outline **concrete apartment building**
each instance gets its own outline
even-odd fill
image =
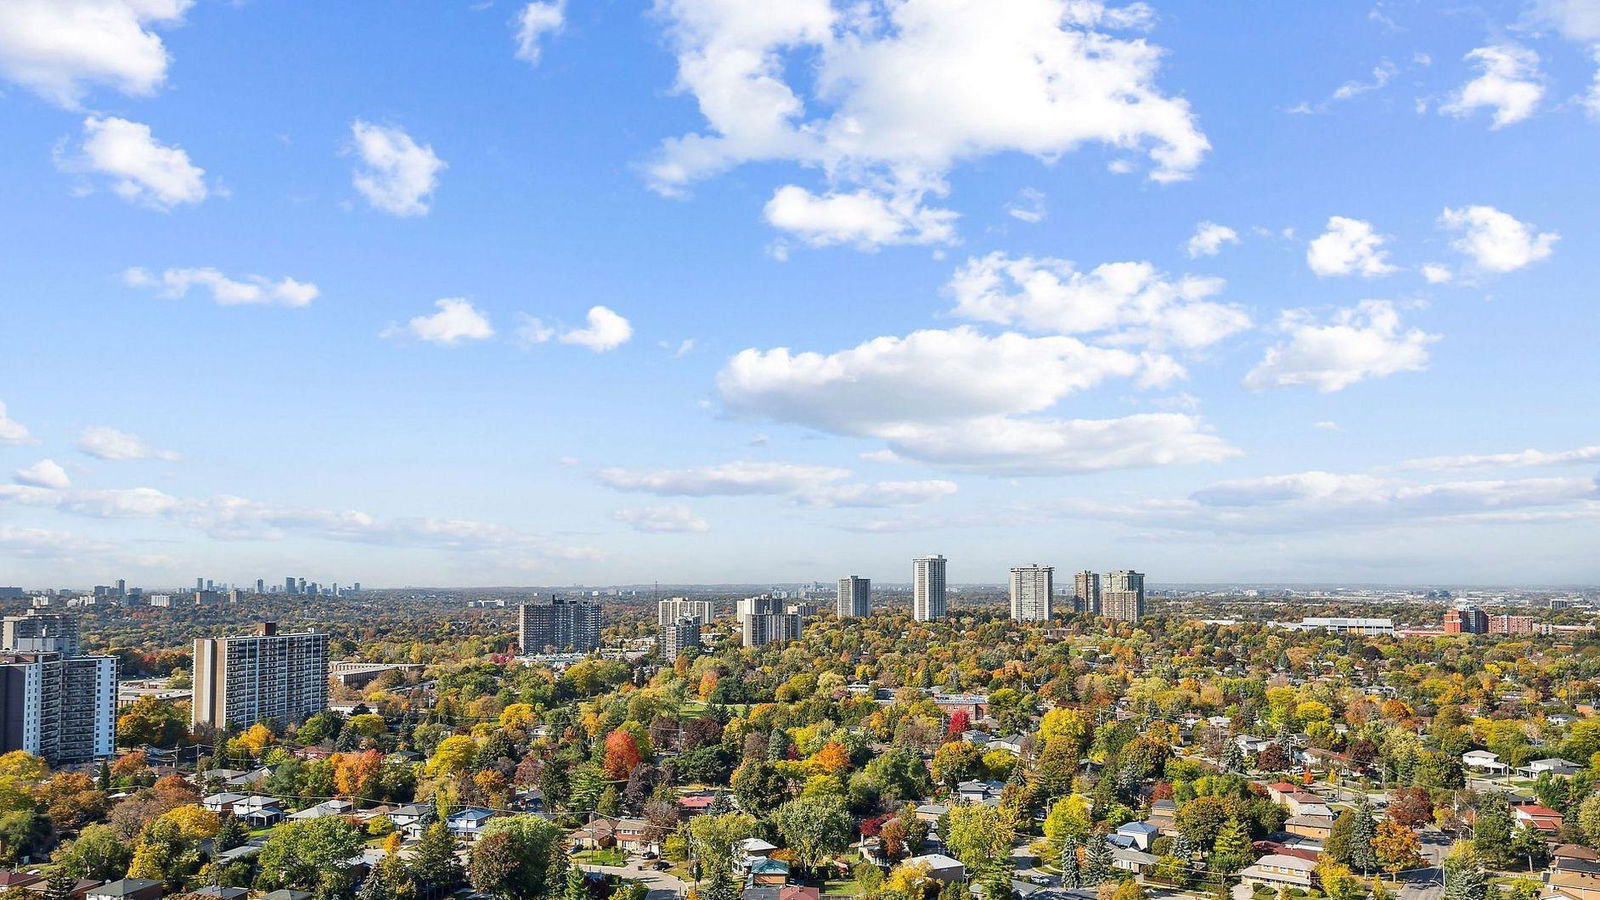
[[[1489,630],[1489,617],[1481,608],[1464,606],[1448,610],[1444,615],[1443,626],[1445,634],[1486,634]]]
[[[81,656],[76,618],[30,609],[26,615],[6,617],[3,624],[5,651],[0,654],[0,753],[20,749],[44,758],[53,765],[87,762],[114,754],[118,661],[112,656]]]
[[[223,729],[242,728],[266,720],[296,721],[327,708],[329,692],[329,634],[315,632],[279,633],[275,622],[260,623],[252,634],[211,639],[195,639],[192,715],[192,723]]]
[[[1145,614],[1144,574],[1130,570],[1117,570],[1105,575],[1105,588],[1102,595],[1102,616],[1127,622],[1138,622]]]
[[[871,580],[853,574],[839,579],[838,584],[836,606],[836,614],[839,618],[866,617],[870,615],[871,597]]]
[[[935,621],[943,618],[947,611],[946,566],[947,560],[940,554],[914,558],[913,563],[913,616],[916,621]]]
[[[769,595],[740,599],[737,606],[743,645],[747,647],[762,646],[769,643],[781,642],[800,638],[803,626],[803,615],[787,612],[783,600]]]
[[[701,622],[696,616],[682,616],[677,621],[661,627],[660,636],[662,656],[664,660],[673,661],[688,649],[701,646]]]
[[[1102,599],[1100,574],[1091,571],[1086,570],[1076,573],[1074,580],[1074,612],[1097,614],[1101,612]]]
[[[520,605],[518,619],[518,642],[524,654],[535,654],[552,650],[557,651],[570,650],[585,653],[598,649],[601,644],[602,616],[600,604],[589,598],[566,598],[553,596]]]
[[[658,602],[658,625],[663,628],[685,617],[695,618],[703,625],[710,625],[715,620],[715,606],[711,600],[690,600],[679,596]]]
[[[1016,621],[1047,621],[1051,617],[1054,585],[1052,566],[1027,565],[1010,568],[1010,606],[1012,619]]]

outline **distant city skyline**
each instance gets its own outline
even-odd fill
[[[1107,560],[1181,582],[1422,583],[1600,583],[1600,355],[1592,351],[1600,260],[1596,28],[1583,2],[1489,0],[1466,15],[1440,4],[1281,4],[1267,29],[1254,5],[1015,0],[1016,15],[986,15],[983,2],[540,4],[539,28],[516,26],[513,4],[410,4],[377,17],[357,4],[0,2],[0,238],[9,252],[0,298],[0,580],[37,585],[188,585],[199,574],[236,585],[337,573],[371,586],[828,581],[854,571],[886,589],[925,547],[946,547],[954,583],[1000,583],[1019,561]],[[402,52],[426,34],[428,66]]]

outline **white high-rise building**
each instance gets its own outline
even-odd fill
[[[0,753],[19,749],[44,758],[53,765],[82,763],[114,753],[118,660],[114,656],[80,655],[78,623],[75,618],[31,609],[26,615],[5,617],[4,626],[5,653],[0,653]]]
[[[839,579],[837,592],[836,613],[839,618],[866,617],[870,614],[870,579],[854,575],[850,575]]]
[[[681,597],[658,601],[658,626],[665,628],[685,617],[696,618],[702,626],[711,624],[715,618],[715,607],[712,600],[691,600]]]
[[[660,637],[663,660],[673,661],[690,647],[700,647],[701,622],[696,616],[684,616],[662,627]]]
[[[1053,567],[1030,565],[1010,568],[1010,591],[1011,617],[1017,621],[1047,621],[1052,614],[1053,580]]]
[[[913,616],[918,621],[934,621],[945,617],[947,606],[946,581],[946,558],[940,554],[914,558],[913,563]]]
[[[796,639],[800,636],[803,625],[803,616],[786,612],[783,600],[771,595],[740,599],[737,606],[743,644],[748,647],[760,646],[770,643]]]
[[[1101,612],[1102,597],[1101,592],[1101,576],[1097,573],[1087,570],[1076,573],[1074,581],[1075,588],[1074,595],[1074,612],[1082,613],[1097,614]]]

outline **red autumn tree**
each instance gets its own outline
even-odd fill
[[[958,737],[970,728],[970,716],[966,711],[957,709],[950,715],[947,730],[947,737],[952,739]]]
[[[623,729],[617,729],[607,735],[605,743],[605,758],[604,767],[607,777],[616,780],[624,780],[641,761],[641,754],[633,735]]]

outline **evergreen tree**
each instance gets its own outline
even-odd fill
[[[461,868],[455,856],[455,842],[444,824],[436,821],[426,829],[422,838],[417,844],[411,862],[410,871],[419,885],[431,895],[445,893],[459,884],[463,876]]]
[[[1222,768],[1227,772],[1237,771],[1243,768],[1244,764],[1243,752],[1235,740],[1229,739],[1225,744],[1219,761]]]
[[[1376,826],[1370,804],[1364,795],[1357,802],[1353,810],[1355,817],[1351,836],[1352,843],[1349,863],[1357,872],[1370,873],[1377,870],[1379,863],[1375,850]]]
[[[980,878],[978,885],[978,897],[982,900],[1012,900],[1011,869],[1008,860],[997,860],[986,867]]]
[[[1062,872],[1062,886],[1067,889],[1075,889],[1081,886],[1081,880],[1078,856],[1079,844],[1077,836],[1069,834],[1064,838],[1060,864]]]
[[[43,895],[43,900],[71,900],[74,896],[73,889],[77,880],[65,866],[57,866],[49,875]]]
[[[1483,864],[1496,868],[1507,868],[1516,861],[1512,849],[1515,822],[1509,804],[1504,795],[1495,794],[1480,798],[1477,808],[1473,834],[1472,848]]]
[[[1446,858],[1442,866],[1444,885],[1441,900],[1485,900],[1488,889],[1488,884],[1480,862],[1475,852],[1467,848],[1462,848]]]
[[[1111,876],[1113,866],[1112,849],[1104,834],[1098,833],[1091,836],[1088,841],[1086,859],[1080,879],[1082,887],[1097,887]]]

